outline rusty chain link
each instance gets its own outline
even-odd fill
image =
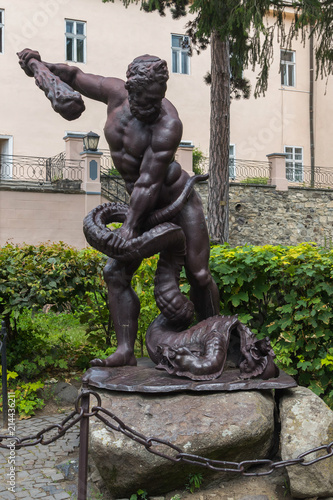
[[[3,444],[2,441],[5,440],[16,441],[15,448],[18,449],[25,447],[34,446],[38,444],[47,445],[55,441],[64,435],[69,429],[80,421],[85,415],[82,407],[79,412],[76,410],[72,411],[60,424],[52,424],[38,432],[37,435],[20,438],[16,436],[10,435],[0,435],[0,448],[10,449],[11,444]],[[51,432],[51,431],[57,428],[57,433],[52,437],[45,439],[44,435]],[[69,424],[66,423],[73,419]],[[78,416],[74,418],[75,415],[79,415]]]
[[[0,435],[0,448],[9,449],[12,444],[8,445],[2,443],[2,441],[8,439],[16,442],[15,447],[17,449],[38,444],[47,445],[55,441],[61,437],[73,426],[85,418],[95,417],[105,424],[109,428],[123,434],[134,441],[144,446],[148,452],[174,462],[180,462],[207,468],[214,471],[239,473],[244,476],[262,476],[271,474],[278,468],[296,465],[309,466],[333,456],[333,442],[315,448],[307,451],[295,458],[277,462],[267,459],[262,459],[246,460],[238,462],[215,460],[183,452],[182,449],[166,440],[155,437],[147,437],[128,426],[118,417],[114,414],[101,406],[101,399],[98,393],[90,390],[84,390],[78,397],[75,403],[75,410],[58,424],[53,424],[40,431],[34,436],[19,438],[15,436]],[[83,394],[95,396],[99,406],[93,406],[89,412],[85,412],[79,405],[80,400]],[[321,451],[326,451],[324,455],[305,461],[305,457]],[[161,445],[166,447],[170,451],[174,451],[174,455],[164,453],[158,449]],[[262,467],[266,469],[262,471],[248,472],[248,468],[253,468]],[[46,439],[45,434],[49,433],[55,429],[57,430],[57,434]],[[113,420],[116,423],[112,423],[109,419]]]

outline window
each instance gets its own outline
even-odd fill
[[[80,62],[84,63],[86,60],[86,23],[81,21],[66,20],[65,24],[66,34],[65,32],[66,42],[66,61]]]
[[[287,180],[295,182],[303,182],[303,147],[284,146],[284,151],[286,154],[286,176]]]
[[[229,178],[233,179],[233,181],[236,177],[236,172],[235,153],[235,146],[234,144],[230,144],[229,147]]]
[[[12,179],[13,157],[13,136],[0,135],[0,179]]]
[[[296,68],[295,57],[295,52],[288,50],[281,50],[281,84],[285,86],[295,87]]]
[[[3,53],[4,51],[4,10],[2,9],[0,9],[0,53]]]
[[[190,40],[188,36],[180,35],[171,35],[172,41],[172,72],[175,73],[186,74],[190,74],[190,57],[189,53],[190,49]]]

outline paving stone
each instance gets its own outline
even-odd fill
[[[15,500],[15,495],[7,490],[8,491],[3,491],[1,495],[2,500]]]
[[[24,471],[20,471],[16,473],[16,479],[19,480],[23,479],[23,480],[29,476],[28,472]]]
[[[72,428],[66,435],[61,437],[48,445],[36,445],[30,448],[24,448],[17,450],[16,457],[16,490],[14,494],[8,490],[8,486],[4,481],[0,483],[0,500],[32,500],[32,498],[38,498],[50,500],[63,500],[71,498],[75,498],[65,491],[59,482],[64,480],[63,471],[59,471],[56,466],[60,462],[71,460],[70,454],[79,447],[79,430]],[[17,423],[15,434],[21,438],[27,436],[34,435],[53,424],[58,424],[62,422],[66,415],[62,414],[61,416],[57,415],[35,419]],[[8,450],[0,449],[0,470],[5,471],[8,459]],[[66,487],[67,491],[77,491],[77,477],[66,480]],[[52,438],[52,431],[47,434],[47,439]],[[53,436],[57,435],[56,429]],[[7,435],[7,430],[2,433]]]
[[[64,480],[64,478],[63,474],[59,473],[56,473],[52,474],[50,478],[51,478],[52,481],[59,481]]]
[[[61,493],[56,493],[54,496],[56,500],[61,500],[65,499],[70,498],[70,495],[65,492]]]
[[[56,486],[51,484],[52,485],[49,485],[41,486],[44,491],[49,494],[52,495],[58,492],[59,491],[57,487]]]

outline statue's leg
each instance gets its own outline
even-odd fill
[[[191,286],[190,298],[194,305],[198,321],[219,314],[219,292],[217,286],[212,277],[209,270],[209,258],[210,248],[208,232],[200,198],[195,191],[193,192],[187,204],[186,204],[177,218],[177,221],[182,228],[185,234],[187,246],[187,252],[185,260],[185,268],[187,277]]]
[[[193,319],[194,313],[194,306],[181,292],[179,288],[179,278],[184,262],[184,255],[172,252],[169,248],[167,251],[161,251],[156,273],[155,278],[155,299],[158,307],[163,315],[171,324],[175,326],[177,330],[187,328]]]
[[[104,269],[104,278],[108,287],[108,305],[114,325],[117,341],[117,348],[115,352],[104,360],[96,359],[91,361],[91,366],[115,366],[136,365],[137,363],[134,354],[134,344],[136,339],[138,326],[138,318],[140,310],[140,303],[138,298],[131,286],[131,280],[134,273],[140,265],[141,261],[134,261],[130,263],[121,263],[113,259],[109,259]]]

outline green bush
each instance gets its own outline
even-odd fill
[[[18,336],[17,321],[24,310],[28,309],[33,312],[41,309],[46,305],[51,305],[52,309],[59,312],[73,308],[85,298],[87,292],[97,290],[101,287],[102,280],[101,273],[107,258],[96,251],[88,249],[80,251],[61,243],[37,246],[29,245],[20,246],[8,244],[0,249],[0,314],[5,320],[10,340]]]
[[[56,244],[35,246],[29,245],[18,246],[9,244],[0,249],[0,315],[5,321],[9,335],[8,342],[8,353],[9,367],[28,380],[38,376],[48,369],[66,369],[74,361],[81,368],[89,367],[89,360],[104,353],[108,355],[117,346],[112,323],[107,306],[107,289],[102,273],[107,257],[92,249],[78,250],[61,243]],[[149,324],[158,314],[154,298],[154,276],[158,257],[152,257],[144,261],[134,276],[132,285],[141,300],[141,313],[139,319],[138,348],[142,355],[146,329]],[[61,334],[71,327],[79,328],[79,322],[85,328],[86,334],[85,338],[80,337],[82,345],[74,347],[68,336]],[[41,311],[47,306],[49,313],[45,314]]]
[[[298,383],[311,388],[316,394],[321,396],[329,405],[333,407],[333,383],[332,379],[333,363],[333,310],[332,306],[333,286],[333,250],[326,250],[308,242],[294,247],[270,246],[255,247],[249,246],[232,248],[228,245],[212,247],[210,265],[213,276],[219,287],[221,300],[222,314],[238,314],[241,321],[248,324],[261,338],[269,335],[280,367],[295,377]]]
[[[160,312],[157,307],[154,296],[154,278],[158,260],[158,256],[154,256],[144,260],[132,279],[132,286],[140,300],[140,314],[138,324],[138,331],[137,342],[139,346],[141,356],[144,356],[145,337],[147,329],[151,322],[157,317]]]
[[[202,151],[198,148],[193,148],[192,152],[193,170],[194,174],[199,175],[201,175],[205,173],[204,162],[205,164],[205,157]]]
[[[35,410],[43,408],[44,404],[43,400],[38,397],[37,391],[45,385],[40,381],[23,383],[25,382],[15,381],[18,377],[18,373],[10,371],[7,371],[7,379],[8,393],[15,394],[15,410],[19,415],[21,419],[28,418],[35,414]],[[2,398],[2,391],[0,397],[0,402],[1,408],[3,403]],[[0,376],[2,376],[2,367],[0,367]]]
[[[61,243],[36,246],[28,245],[18,246],[9,244],[0,249],[0,317],[5,320],[8,333],[7,358],[8,367],[18,378],[10,381],[11,389],[16,391],[17,409],[21,415],[30,416],[42,403],[35,391],[44,384],[39,379],[47,376],[65,372],[72,369],[85,369],[89,367],[89,361],[96,357],[105,357],[114,352],[116,345],[114,330],[107,307],[107,288],[103,278],[102,271],[107,259],[104,255],[92,249],[78,250]],[[143,356],[144,352],[143,347],[147,325],[159,314],[154,299],[154,288],[153,281],[157,260],[156,256],[144,261],[133,278],[133,286],[140,299],[141,305],[137,349]]]
[[[65,370],[74,366],[87,368],[92,357],[105,357],[114,351],[116,345],[114,333],[106,306],[106,286],[101,275],[107,257],[91,249],[79,251],[60,243],[36,247],[7,245],[0,250],[0,313],[10,327],[8,352],[9,368],[18,373],[24,383],[50,370]],[[299,384],[309,387],[333,407],[333,311],[332,307],[333,283],[333,251],[307,243],[296,247],[268,246],[261,247],[249,246],[233,248],[227,245],[212,247],[210,264],[213,277],[219,286],[222,314],[238,314],[240,320],[248,324],[259,337],[269,336],[282,369],[294,376]],[[144,261],[134,276],[132,285],[139,297],[141,304],[137,349],[144,355],[144,340],[147,327],[159,313],[155,303],[153,282],[158,257],[154,256]],[[54,313],[44,314],[41,309],[49,303]],[[182,292],[188,292],[188,283],[182,278],[181,286]]]

